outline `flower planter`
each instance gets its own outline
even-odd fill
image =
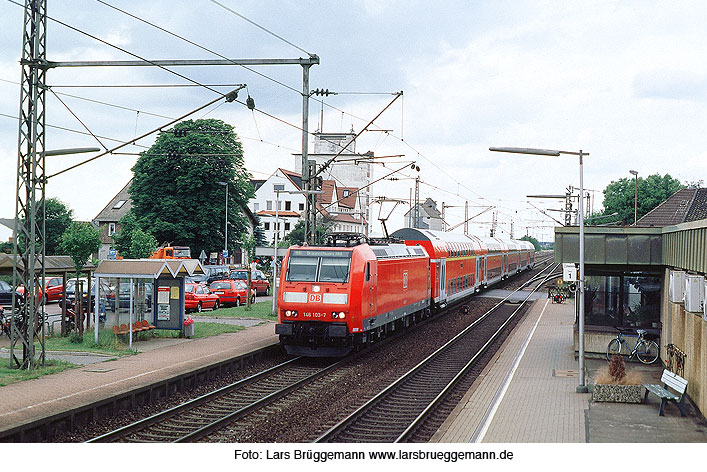
[[[641,385],[625,385],[603,384],[595,384],[592,393],[592,401],[597,402],[610,402],[633,403],[642,403],[644,398],[645,388]]]

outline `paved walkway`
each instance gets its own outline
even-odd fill
[[[433,438],[433,442],[533,443],[636,442],[707,442],[707,428],[697,413],[691,407],[687,418],[680,417],[679,411],[672,405],[667,406],[664,418],[658,415],[659,400],[655,397],[644,404],[592,403],[590,393],[576,393],[579,382],[578,365],[573,348],[573,303],[554,304],[548,299],[539,299],[535,304],[439,431]],[[663,366],[630,363],[627,369],[640,369],[645,380],[658,383]],[[591,386],[599,370],[607,364],[605,360],[588,358],[585,363],[588,372],[586,384]]]
[[[0,431],[9,430],[16,426],[51,416],[57,413],[140,388],[171,377],[213,364],[277,343],[279,338],[274,334],[274,323],[267,322],[238,332],[200,339],[149,340],[136,343],[144,352],[98,364],[89,365],[34,379],[0,387]]]

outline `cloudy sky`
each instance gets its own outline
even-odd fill
[[[262,1],[206,0],[178,1],[48,0],[47,59],[55,61],[118,60],[135,59],[200,59],[229,58],[295,58],[317,53],[322,63],[311,68],[311,87],[341,92],[311,103],[310,130],[318,129],[323,110],[324,132],[359,130],[389,104],[395,91],[405,92],[370,128],[359,140],[356,150],[381,155],[405,155],[375,169],[374,180],[412,160],[420,167],[420,196],[445,203],[448,223],[461,223],[466,200],[472,215],[489,206],[496,206],[502,236],[509,236],[512,220],[515,238],[528,232],[541,240],[551,239],[553,222],[532,207],[560,209],[559,200],[528,200],[527,194],[562,194],[569,185],[579,186],[579,162],[573,155],[556,158],[492,153],[489,146],[531,147],[589,152],[584,165],[584,185],[596,199],[591,205],[598,211],[605,186],[637,169],[639,176],[667,173],[686,183],[707,177],[707,147],[704,142],[707,118],[707,4],[703,1],[662,2],[652,1],[470,1],[358,0],[336,2],[297,0]],[[218,103],[191,116],[223,119],[234,126],[244,145],[246,166],[255,178],[266,178],[278,167],[294,169],[293,154],[301,150],[301,66],[199,67],[164,69],[149,68],[60,68],[48,72],[47,149],[100,146],[87,130],[111,148],[204,105],[237,84],[247,84],[247,93],[256,100],[257,113],[238,103]],[[15,208],[19,86],[23,9],[13,1],[0,1],[0,217],[13,217]],[[129,154],[108,156],[49,179],[47,194],[65,201],[78,219],[91,220],[129,180],[136,153],[152,145],[154,135],[122,150]],[[417,173],[406,170],[372,188],[371,195],[408,199]],[[90,156],[52,157],[47,166],[50,175]],[[475,219],[469,230],[478,234],[487,233],[490,211]],[[387,228],[398,229],[407,206],[398,206]],[[186,85],[195,83],[212,87],[126,87],[138,85]],[[10,232],[0,228],[0,239],[6,240]]]

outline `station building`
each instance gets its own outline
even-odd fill
[[[679,359],[683,361],[681,376],[688,380],[688,395],[702,413],[707,412],[707,311],[705,307],[707,264],[707,189],[682,189],[672,195],[669,199],[629,227],[585,227],[585,352],[586,356],[605,355],[608,342],[618,333],[614,327],[645,329],[660,345],[662,362]],[[579,230],[577,226],[555,228],[555,261],[565,263],[579,263]],[[578,331],[575,321],[575,351],[578,347]]]

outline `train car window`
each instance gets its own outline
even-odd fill
[[[343,283],[348,281],[350,262],[350,257],[343,258],[341,257],[322,257],[319,277],[317,281],[324,282],[336,282]]]
[[[370,281],[370,262],[368,262],[366,263],[365,276],[365,281]]]
[[[312,282],[316,282],[316,277],[319,258],[315,256],[291,255],[288,264],[288,281]]]

